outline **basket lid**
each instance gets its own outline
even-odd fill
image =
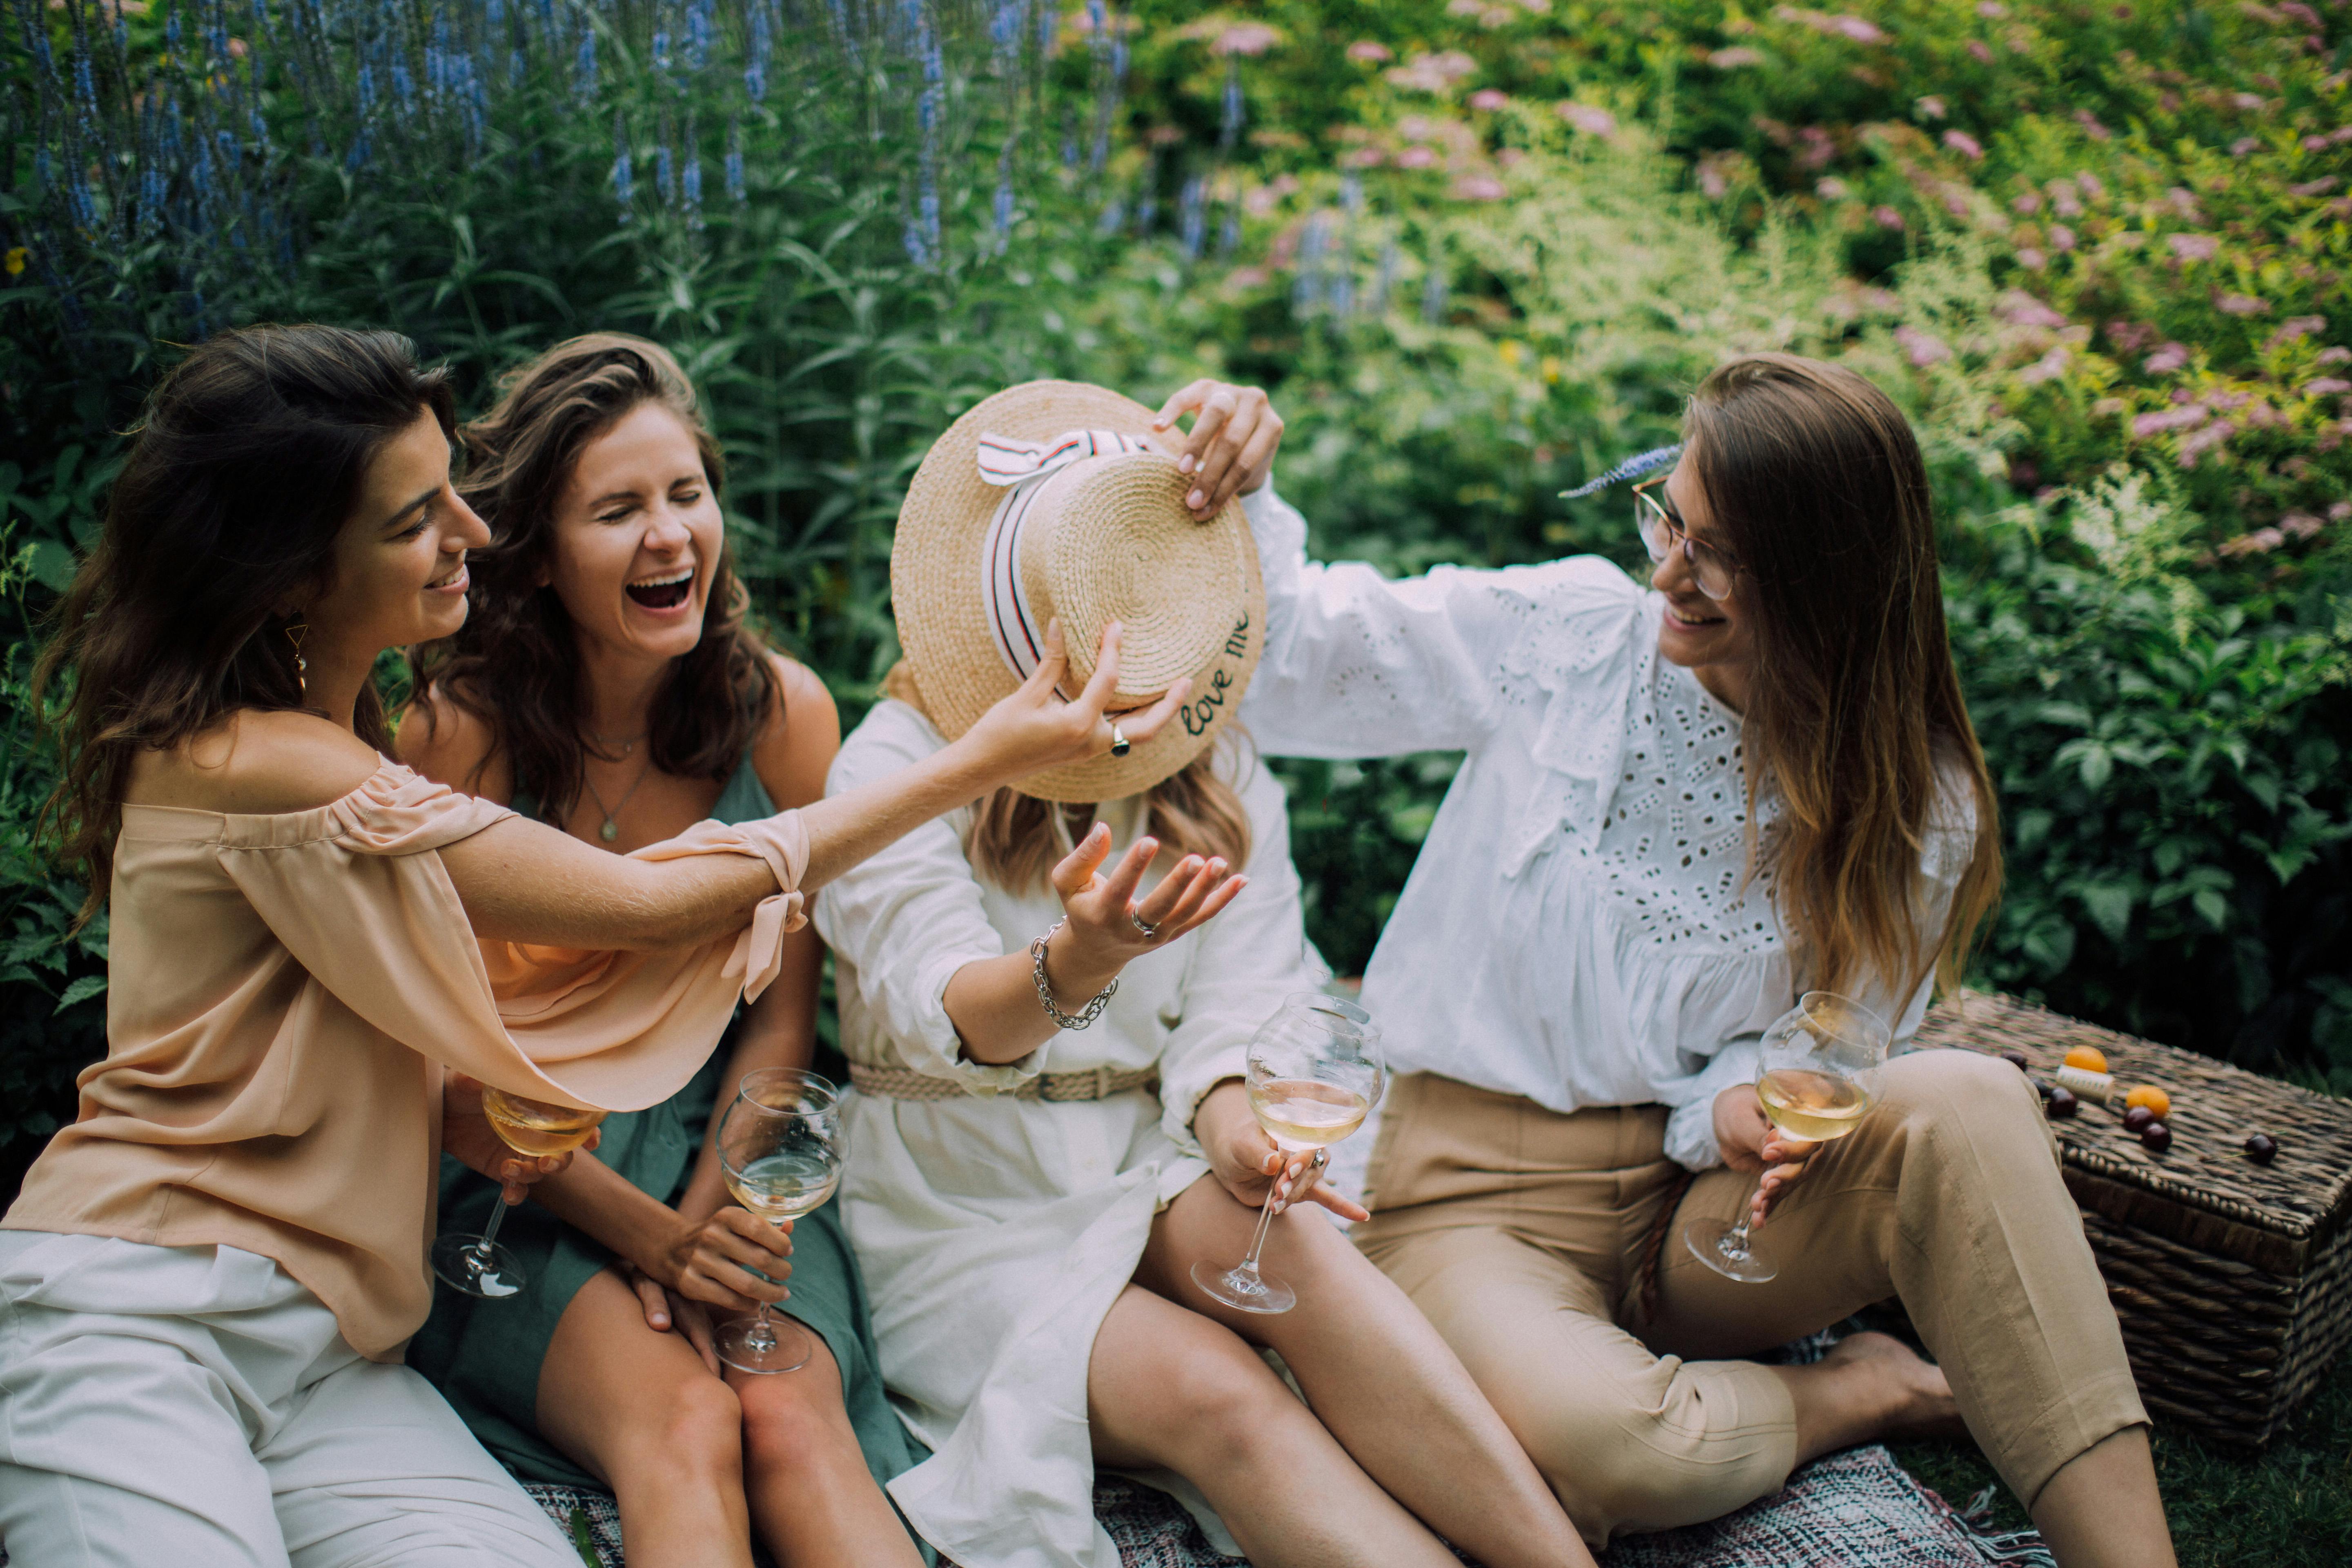
[[[1963,990],[1943,999],[1927,1015],[1914,1046],[1956,1046],[1993,1053],[2012,1050],[2024,1054],[2037,1078],[2055,1070],[2072,1047],[2093,1045],[2104,1054],[2116,1084],[2112,1107],[2084,1100],[2076,1117],[2051,1122],[2068,1169],[2147,1194],[2175,1205],[2288,1239],[2297,1256],[2345,1226],[2352,1212],[2352,1104],[2239,1068],[2196,1053],[2107,1030],[2002,994]],[[2172,1143],[2162,1155],[2152,1152],[2121,1125],[2124,1091],[2140,1083],[2156,1084],[2169,1094]],[[2273,1163],[2260,1165],[2244,1153],[2244,1141],[2254,1132],[2267,1133],[2279,1146]],[[2156,1206],[2143,1204],[2113,1216],[2140,1223]],[[2274,1246],[2255,1249],[2273,1259],[2282,1256]]]

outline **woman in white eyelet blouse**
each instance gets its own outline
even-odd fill
[[[2173,1562],[2137,1395],[2116,1322],[2031,1086],[2000,1059],[1961,1050],[1906,1051],[1930,999],[1925,974],[1886,975],[1859,927],[1843,927],[1843,990],[1890,1020],[1896,1043],[1871,1114],[1843,1141],[1807,1145],[1769,1131],[1754,1097],[1758,1038],[1827,963],[1784,916],[1801,872],[1817,890],[1831,851],[1797,860],[1780,781],[1795,776],[1822,821],[1884,833],[1872,931],[1910,926],[1929,962],[1967,936],[1998,885],[1990,791],[1946,647],[1926,468],[1902,414],[1851,371],[1787,355],[1752,355],[1718,368],[1693,396],[1679,466],[1648,483],[1642,528],[1656,568],[1646,586],[1599,557],[1389,582],[1368,566],[1308,563],[1305,524],[1267,483],[1282,425],[1258,391],[1200,382],[1170,398],[1156,424],[1198,486],[1185,499],[1198,518],[1241,492],[1262,562],[1269,613],[1265,658],[1239,716],[1267,753],[1345,759],[1454,748],[1466,752],[1370,963],[1362,989],[1397,1072],[1364,1173],[1359,1245],[1412,1298],[1465,1363],[1590,1541],[1710,1520],[1777,1489],[1797,1463],[1837,1447],[1915,1432],[1972,1433],[2067,1568]],[[1780,1270],[1769,1283],[1740,1283],[1706,1268],[1678,1238],[1688,1222],[1755,1212]],[[1815,1367],[1740,1361],[1899,1295],[1936,1366],[1884,1334],[1851,1335]],[[1751,835],[1742,708],[1781,727]]]

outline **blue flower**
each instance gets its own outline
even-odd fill
[[[1181,189],[1179,205],[1179,233],[1180,249],[1187,261],[1197,259],[1201,253],[1205,237],[1206,222],[1205,200],[1207,182],[1205,175],[1195,175],[1185,183]]]
[[[1433,258],[1428,269],[1421,303],[1421,313],[1424,321],[1434,323],[1442,320],[1447,304],[1447,282],[1442,267]]]
[[[576,99],[583,101],[593,99],[598,91],[599,81],[596,35],[593,27],[583,27],[574,60],[574,88]]]
[[[745,163],[740,118],[730,117],[724,166],[727,189],[730,198],[740,205],[746,200]]]

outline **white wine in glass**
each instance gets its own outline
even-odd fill
[[[534,1159],[574,1150],[585,1142],[607,1114],[532,1100],[485,1085],[480,1094],[483,1112],[493,1131],[520,1155]],[[494,1299],[514,1295],[528,1284],[527,1276],[511,1252],[495,1243],[508,1206],[501,1196],[484,1232],[478,1236],[448,1234],[436,1239],[429,1257],[436,1274],[454,1289],[477,1298]]]
[[[774,1225],[785,1224],[819,1209],[837,1190],[847,1152],[836,1088],[824,1077],[799,1069],[770,1068],[746,1075],[718,1131],[718,1150],[727,1186],[746,1210]],[[764,1301],[753,1314],[724,1322],[714,1334],[714,1348],[722,1363],[750,1373],[777,1373],[797,1370],[811,1359],[814,1342],[804,1331],[788,1321],[781,1325]]]
[[[1891,1038],[1887,1025],[1874,1011],[1848,998],[1819,991],[1805,993],[1797,1006],[1770,1025],[1759,1041],[1759,1077],[1755,1089],[1767,1119],[1791,1138],[1816,1142],[1835,1141],[1855,1131],[1874,1105],[1876,1071],[1884,1064]],[[1778,1276],[1779,1263],[1750,1237],[1752,1201],[1736,1225],[1713,1217],[1694,1218],[1684,1230],[1685,1244],[1701,1264],[1743,1283],[1764,1283]]]
[[[1250,1105],[1261,1127],[1285,1155],[1307,1154],[1337,1142],[1357,1131],[1382,1092],[1387,1073],[1378,1046],[1380,1032],[1361,1007],[1341,998],[1313,992],[1292,994],[1254,1037],[1249,1048],[1245,1083]],[[1189,1272],[1195,1284],[1213,1299],[1243,1311],[1275,1315],[1296,1306],[1296,1293],[1286,1283],[1261,1272],[1260,1258],[1275,1209],[1274,1184],[1270,1185],[1250,1248],[1242,1262],[1229,1268],[1197,1261]]]

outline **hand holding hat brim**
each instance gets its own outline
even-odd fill
[[[1286,426],[1263,390],[1200,379],[1172,394],[1152,420],[1154,433],[1170,431],[1180,414],[1192,410],[1197,417],[1178,455],[1178,470],[1195,481],[1185,496],[1185,506],[1197,522],[1214,518],[1237,494],[1257,490],[1266,481]]]
[[[1000,765],[998,770],[1008,779],[1111,754],[1114,727],[1106,711],[1117,689],[1121,626],[1114,621],[1104,627],[1093,674],[1076,700],[1063,700],[1058,689],[1070,669],[1065,634],[1057,619],[1047,626],[1044,657],[1028,679],[989,709],[973,726],[968,736]],[[1147,710],[1119,716],[1117,728],[1132,744],[1146,742],[1171,720],[1191,693],[1192,682],[1181,679]]]

